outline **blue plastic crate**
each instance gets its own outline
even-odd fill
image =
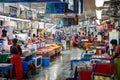
[[[3,43],[3,40],[0,39],[0,43],[4,44]]]

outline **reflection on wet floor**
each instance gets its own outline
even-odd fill
[[[30,79],[33,80],[65,80],[67,78],[72,76],[71,72],[72,74],[72,71],[70,69],[70,60],[74,58],[74,59],[77,58],[77,59],[80,58],[80,53],[81,55],[82,50],[78,49],[71,49],[73,50],[69,50],[63,51],[61,52],[61,56],[56,59],[55,61],[51,62],[49,67],[44,67],[43,69],[43,67],[39,70],[39,74],[35,76],[32,78]]]

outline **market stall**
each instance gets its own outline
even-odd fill
[[[100,77],[101,75],[101,79],[105,79],[106,80],[106,79],[111,80],[111,78],[114,73],[114,61],[112,60],[108,60],[111,56],[107,53],[106,52],[106,44],[104,40],[100,41],[95,41],[91,43],[92,42],[86,41],[82,41],[84,51],[82,53],[80,57],[80,59],[75,59],[71,60],[71,68],[73,71],[74,73],[76,70],[75,70],[76,68],[74,67],[77,67],[77,70],[78,73],[76,73],[80,76],[78,76],[78,80],[98,80],[100,79],[99,75]],[[87,76],[87,77],[84,76],[88,75]]]
[[[51,60],[54,59],[60,55],[60,49],[61,47],[54,44],[49,44],[47,45],[44,46],[46,47],[38,49],[38,51],[37,55],[40,55],[44,57],[44,55],[46,55],[47,53],[48,57],[50,57]]]

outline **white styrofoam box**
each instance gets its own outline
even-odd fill
[[[45,42],[42,42],[41,45],[41,47],[45,47]]]
[[[40,44],[41,43],[37,44],[37,47],[40,48]]]
[[[29,44],[26,46],[30,49],[34,49],[34,48],[33,44]]]
[[[41,56],[38,56],[33,58],[34,60],[34,61],[36,68],[39,68],[42,64],[42,57]]]
[[[37,48],[37,44],[33,44],[34,49],[37,50],[38,46]]]
[[[90,41],[87,39],[83,39],[80,41]]]
[[[22,53],[24,54],[25,52],[25,54],[30,53],[30,50],[26,50],[22,49]]]

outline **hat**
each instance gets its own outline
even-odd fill
[[[15,38],[11,41],[16,44],[18,40],[18,39]]]
[[[117,40],[115,39],[113,39],[109,42],[112,44],[118,45],[117,44]]]

